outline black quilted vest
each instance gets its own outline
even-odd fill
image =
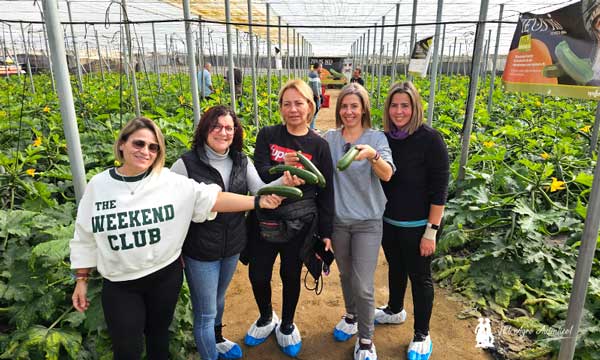
[[[201,223],[191,223],[183,246],[183,254],[199,261],[213,261],[240,253],[244,249],[247,240],[246,236],[245,217],[245,212],[219,213],[214,220]],[[188,173],[188,177],[207,184],[216,183],[224,189],[223,181],[219,171],[211,166],[203,145],[199,145],[196,150],[187,151],[182,157]],[[230,192],[246,195],[248,191],[247,180],[247,157],[242,153],[230,149],[229,154],[233,161],[228,190]]]

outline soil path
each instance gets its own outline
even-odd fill
[[[324,277],[325,281],[323,292],[318,296],[312,291],[302,289],[296,315],[295,322],[302,335],[303,343],[298,359],[307,360],[352,360],[355,337],[345,343],[335,342],[332,335],[333,328],[345,311],[338,269],[334,262],[329,276]],[[435,299],[430,331],[433,342],[433,349],[431,360],[450,360],[491,359],[490,355],[475,347],[475,335],[476,319],[459,320],[456,315],[463,309],[463,305],[448,298],[451,294],[446,290],[435,287]],[[248,268],[240,264],[227,293],[226,308],[223,321],[226,326],[223,331],[225,336],[241,345],[246,359],[269,360],[290,360],[279,350],[275,337],[271,336],[266,342],[255,348],[250,348],[242,344],[245,333],[258,316],[258,311],[248,278]],[[401,325],[381,325],[376,327],[374,339],[379,360],[398,359],[406,359],[406,351],[413,334],[413,313],[412,298],[409,287],[406,294],[405,307],[408,314],[407,322]],[[381,250],[375,278],[376,305],[384,305],[387,300],[388,265]],[[330,107],[319,110],[316,126],[320,131],[335,128],[335,104],[340,90],[327,89],[326,94],[330,95]],[[276,260],[272,283],[273,295],[272,299],[274,310],[281,315],[281,281],[279,277],[279,261]],[[307,271],[304,267],[303,274]]]

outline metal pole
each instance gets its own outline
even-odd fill
[[[280,53],[280,57],[283,63],[283,51],[282,42],[281,23],[281,16],[278,16],[278,41]],[[279,89],[281,89],[282,85],[282,73],[283,69],[278,70],[279,74]],[[281,67],[283,68],[283,64],[281,64]]]
[[[415,27],[417,15],[417,8],[418,0],[413,0],[412,18],[411,31],[409,48],[408,57],[410,62],[410,56],[413,50],[416,39]],[[413,77],[413,75],[409,73],[408,73],[407,77],[409,81],[412,81]],[[408,67],[408,64],[405,66]]]
[[[475,105],[477,90],[478,77],[482,50],[483,38],[485,31],[485,21],[487,17],[488,4],[488,0],[482,0],[480,7],[479,23],[478,23],[475,37],[474,52],[472,63],[471,76],[464,124],[462,134],[462,148],[458,173],[457,180],[459,183],[463,181],[465,176],[465,168],[468,157],[469,144]]]
[[[272,90],[271,85],[271,39],[270,35],[271,31],[270,27],[268,27],[270,24],[270,6],[267,2],[266,6],[267,36],[267,83],[268,105],[268,119],[270,124],[271,116],[271,94]]]
[[[573,359],[575,351],[577,336],[579,331],[582,314],[584,308],[587,288],[595,254],[597,238],[600,225],[600,157],[596,164],[588,209],[577,262],[565,325],[565,328],[568,332],[562,340],[558,360],[568,360]],[[596,112],[596,123],[600,122],[600,102]]]
[[[231,107],[235,113],[236,107],[235,80],[234,69],[233,50],[232,46],[231,25],[230,0],[225,0],[226,31],[227,42],[228,64],[228,76],[230,92]]]
[[[8,25],[11,43],[11,45],[13,53],[14,63],[18,65],[19,63],[15,46],[15,44],[11,25]],[[17,71],[17,72],[19,79],[22,75],[20,71]],[[24,38],[24,48],[28,48],[27,47],[26,43]],[[7,60],[8,56],[5,55],[5,61]],[[21,22],[21,28],[23,28],[23,24]],[[8,51],[5,52],[8,54]],[[8,70],[8,67],[5,68]]]
[[[597,145],[599,135],[600,121],[599,122],[600,116],[600,103],[598,103],[596,110],[596,119],[593,128],[592,132],[590,148],[588,152],[588,154],[591,158],[593,154]]]
[[[82,155],[73,97],[65,51],[60,24],[56,0],[47,0],[42,2],[46,19],[46,28],[50,45],[53,70],[56,77],[57,91],[60,104],[61,117],[63,121],[63,128],[65,135],[75,194],[77,203],[78,203],[84,192],[86,184],[85,169]]]
[[[370,36],[371,29],[369,28],[367,31],[367,38],[366,53],[365,66],[364,70],[365,74],[366,74],[368,66],[369,66],[369,59],[370,41],[371,37]],[[364,83],[366,84],[366,82]],[[365,86],[366,89],[366,85]]]
[[[287,58],[287,65],[288,81],[291,77],[291,73],[290,54],[290,33],[289,24],[286,24],[287,28],[286,29],[287,33],[286,37],[287,49],[287,54],[286,52]]]
[[[460,75],[461,75],[460,70],[460,65],[462,62],[463,61],[461,57],[462,49],[462,43],[459,43],[459,50],[457,58],[456,69],[456,73]]]
[[[381,92],[381,80],[383,64],[384,41],[385,17],[383,15],[382,20],[381,34],[380,45],[379,64],[378,68],[377,85],[377,94],[376,105],[377,109],[379,107],[379,103]]]
[[[102,81],[105,81],[104,71],[102,63],[103,62],[102,59],[101,50],[99,40],[98,33],[96,29],[94,29],[97,48],[98,57],[99,61],[99,67],[101,74]]]
[[[447,68],[447,75],[453,75],[453,70],[455,61],[456,61],[455,57],[456,53],[456,46],[457,38],[455,35],[454,40],[454,44],[452,52],[451,61],[448,67]]]
[[[366,47],[365,38],[365,33],[363,33],[361,37],[361,54],[360,65],[361,69],[364,69],[365,59],[365,45]]]
[[[51,81],[54,92],[56,92],[56,86],[51,62],[50,57],[50,53],[48,41],[46,28],[45,21],[45,15],[41,11],[41,16],[42,20],[44,23],[42,25],[44,37],[44,41],[46,53],[46,55],[48,59],[51,78]]]
[[[132,74],[131,79],[133,87],[133,92],[135,104],[135,108],[136,116],[141,117],[140,104],[137,84],[136,73],[135,69],[132,65],[133,61],[132,50],[132,42],[130,30],[129,19],[127,12],[126,0],[121,0],[121,3],[125,17],[125,32],[126,34],[127,46],[128,66],[132,66]]]
[[[190,79],[190,89],[192,98],[194,122],[194,128],[199,124],[201,111],[198,93],[198,84],[196,78],[197,70],[195,57],[194,40],[192,34],[192,27],[190,5],[190,0],[183,0],[183,6],[185,23],[185,27],[187,51],[188,71]],[[229,0],[225,0],[227,5],[228,1]],[[228,39],[229,37],[229,31],[228,33]]]
[[[74,29],[71,9],[71,5],[69,0],[66,0],[67,7],[70,25],[72,40],[76,61],[77,73],[76,71],[79,90],[81,92],[83,92],[82,73],[80,64],[80,60],[78,51]]]
[[[199,15],[199,24],[200,30],[199,34],[200,40],[200,55],[199,64],[200,70],[202,73],[200,85],[200,95],[201,99],[204,99],[204,89],[205,85],[204,70],[205,61],[204,60],[204,47],[203,32],[201,18]]]
[[[374,33],[373,46],[373,62],[371,68],[371,73],[372,77],[371,86],[372,94],[374,94],[375,84],[375,66],[376,52],[377,32],[377,23],[375,23],[375,27],[373,33]]]
[[[400,3],[396,4],[396,14],[395,21],[394,34],[393,41],[392,62],[391,83],[392,84],[396,83],[395,82],[396,71],[397,49],[397,43],[398,25],[399,19]]]
[[[32,93],[35,94],[35,88],[32,74],[29,56],[28,46],[27,43],[24,30],[23,23],[20,23],[20,25],[24,46],[24,48],[26,56],[26,63],[27,71],[29,75],[31,90]],[[17,62],[18,63],[18,59],[15,59]]]
[[[488,96],[487,110],[490,114],[493,101],[493,93],[495,84],[496,76],[496,70],[499,47],[500,39],[503,14],[504,4],[500,4],[499,17],[498,27],[497,30],[495,47],[493,60],[492,65],[490,88]]]
[[[427,122],[431,127],[434,114],[434,104],[436,85],[437,73],[438,61],[439,63],[438,55],[440,35],[440,28],[439,24],[442,18],[443,0],[438,0],[436,21],[434,43],[432,69],[431,67],[430,89],[427,118]]]
[[[248,17],[249,29],[250,51],[251,67],[252,85],[253,107],[254,113],[255,123],[257,130],[259,127],[258,108],[257,99],[257,95],[256,72],[256,67],[254,55],[254,47],[252,31],[252,0],[247,0],[248,8]]]
[[[157,82],[157,88],[159,92],[161,88],[161,83],[159,65],[159,59],[158,57],[157,46],[155,28],[155,24],[153,21],[152,26],[153,45],[154,57],[154,70],[156,74]]]
[[[447,24],[443,24],[442,37],[442,42],[440,48],[440,61],[438,69],[438,74],[439,78],[437,86],[438,91],[440,91],[441,87],[441,77],[443,69],[444,51],[445,45],[446,25]]]
[[[294,29],[292,30],[293,50],[293,74],[294,78],[297,78],[297,71],[296,44],[296,30]]]
[[[488,32],[488,38],[485,45],[484,49],[484,53],[482,69],[482,76],[484,80],[483,82],[483,86],[485,86],[487,67],[487,65],[489,57],[489,52],[491,41],[491,29],[489,29]]]

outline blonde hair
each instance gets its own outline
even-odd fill
[[[123,127],[119,134],[117,139],[114,144],[113,149],[115,159],[121,163],[124,164],[123,152],[118,148],[127,141],[130,135],[141,129],[149,129],[155,136],[159,146],[159,150],[153,163],[151,166],[152,172],[159,173],[164,166],[166,153],[164,137],[159,127],[150,119],[143,117],[139,117],[131,120]]]
[[[361,119],[361,126],[364,128],[371,128],[370,102],[368,93],[364,87],[357,83],[350,83],[343,88],[338,97],[336,104],[336,109],[335,113],[336,125],[337,128],[341,127],[343,124],[339,111],[344,97],[350,95],[356,95],[360,99],[363,113]]]
[[[383,118],[384,131],[388,133],[391,129],[391,120],[389,114],[389,110],[393,96],[396,94],[403,93],[409,97],[412,109],[412,116],[407,125],[402,128],[410,134],[412,134],[423,124],[424,118],[422,100],[420,95],[413,83],[409,81],[402,82],[394,84],[389,91],[385,102]]]
[[[294,89],[300,93],[307,101],[310,109],[306,121],[309,125],[315,113],[316,106],[313,97],[313,93],[311,89],[303,80],[299,79],[294,79],[288,81],[281,89],[279,93],[279,104],[280,110],[282,106],[283,96],[286,91],[290,89]],[[282,120],[285,125],[285,120],[282,115]]]

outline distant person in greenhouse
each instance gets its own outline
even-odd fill
[[[311,121],[310,125],[310,129],[314,129],[316,120],[317,114],[321,106],[322,95],[322,87],[321,82],[320,75],[322,68],[322,63],[315,63],[313,67],[308,76],[308,83],[312,91],[313,95],[313,100],[315,104],[315,112]]]
[[[132,120],[122,129],[114,145],[114,156],[122,165],[117,168],[111,168],[93,177],[87,186],[78,206],[74,237],[70,243],[70,258],[76,284],[71,301],[75,309],[82,312],[88,309],[87,284],[91,269],[95,267],[103,279],[101,301],[115,359],[141,359],[145,339],[147,359],[169,359],[169,330],[183,280],[181,250],[190,222],[201,222],[214,219],[218,212],[239,212],[257,207],[276,208],[283,199],[275,195],[255,197],[222,192],[217,184],[201,184],[165,169],[165,142],[162,133],[152,120],[141,117]]]
[[[350,80],[350,83],[357,83],[363,86],[364,86],[364,81],[361,76],[362,70],[358,67],[356,68],[355,68],[353,72],[352,77]]]
[[[245,212],[218,214],[214,220],[201,223],[191,223],[182,249],[186,276],[190,290],[194,316],[194,334],[198,351],[201,359],[237,359],[242,357],[242,351],[239,345],[223,337],[222,332],[222,321],[226,292],[234,274],[239,257],[247,242],[245,219]],[[171,170],[205,184],[216,184],[226,191],[240,194],[255,193],[264,185],[253,164],[242,151],[243,137],[243,128],[235,113],[229,108],[220,105],[208,109],[201,118],[193,139],[192,148],[173,164]],[[283,185],[293,186],[300,185],[299,179],[285,172],[284,176],[273,181],[272,185]]]
[[[241,69],[234,67],[234,79],[233,88],[235,92],[235,95],[238,106],[241,107],[243,106],[242,98],[243,84],[243,78]],[[225,78],[225,80],[227,80],[231,90],[231,81],[230,83],[228,77],[228,73],[227,71]]]
[[[414,336],[408,348],[408,360],[428,360],[432,350],[432,344],[429,332],[429,325],[433,307],[434,291],[431,273],[431,263],[436,246],[436,236],[440,226],[446,201],[449,176],[449,162],[447,149],[441,134],[424,123],[423,108],[421,98],[415,86],[410,81],[392,85],[385,102],[384,113],[384,130],[389,143],[397,170],[389,182],[382,184],[387,200],[384,216],[382,245],[388,263],[389,287],[389,299],[387,305],[376,309],[375,320],[377,324],[400,324],[406,321],[407,315],[404,309],[404,295],[410,278],[414,310]]]
[[[255,346],[264,342],[274,330],[279,347],[286,355],[294,357],[300,352],[302,341],[300,332],[294,321],[294,317],[300,294],[302,265],[311,263],[315,256],[314,245],[321,245],[330,251],[334,201],[332,160],[327,142],[316,133],[308,128],[315,111],[313,94],[309,86],[302,80],[295,79],[287,82],[279,92],[279,103],[283,124],[264,127],[257,134],[254,158],[256,168],[263,181],[272,181],[277,176],[269,173],[271,167],[282,164],[294,166],[299,164],[298,151],[311,160],[325,178],[326,187],[322,188],[315,184],[305,184],[299,187],[303,192],[303,197],[299,200],[286,199],[277,211],[256,211],[255,228],[261,228],[256,232],[249,232],[248,244],[245,255],[249,261],[249,275],[255,299],[261,316],[251,325],[245,338],[246,345]],[[281,321],[273,311],[271,299],[271,281],[274,263],[279,254],[280,260],[280,275],[283,287]]]
[[[198,73],[198,85],[200,89],[200,93],[201,97],[210,99],[212,94],[214,91],[211,74],[212,64],[208,62],[204,64],[204,69]]]
[[[390,180],[395,169],[390,148],[383,132],[371,129],[370,103],[367,91],[360,84],[349,84],[343,88],[338,97],[336,105],[336,129],[328,131],[324,136],[329,144],[333,163],[337,163],[354,146],[359,152],[346,170],[334,172],[333,180],[335,192],[335,215],[333,223],[332,244],[340,275],[346,313],[332,331],[336,341],[347,341],[358,332],[354,353],[354,360],[377,360],[376,348],[372,340],[374,329],[374,278],[382,237],[382,221],[386,200],[381,183]]]

